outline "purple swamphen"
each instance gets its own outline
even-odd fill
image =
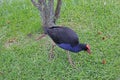
[[[82,51],[88,51],[86,52],[90,53],[90,46],[87,44],[81,44],[79,41],[79,39],[76,33],[71,29],[67,27],[58,26],[54,26],[52,27],[45,27],[45,29],[44,29],[46,34],[54,41],[56,45],[63,49],[67,50],[68,52],[68,59],[71,65],[73,65],[69,52],[70,51],[76,53]]]

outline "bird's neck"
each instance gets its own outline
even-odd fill
[[[78,46],[80,50],[80,51],[85,50],[86,50],[86,44],[79,44],[79,46]]]
[[[86,50],[86,44],[80,44],[82,43],[79,44],[76,46],[72,48],[77,52],[83,51]]]

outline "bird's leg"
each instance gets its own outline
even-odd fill
[[[54,57],[54,49],[55,45],[52,41],[52,47],[49,54],[49,59],[53,59]]]
[[[75,66],[70,55],[70,53],[71,52],[67,51],[67,55],[68,59],[69,62],[72,67],[76,67]]]
[[[46,34],[42,34],[42,35],[35,39],[38,40],[39,40],[46,36]]]

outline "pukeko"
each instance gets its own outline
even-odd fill
[[[71,29],[67,27],[59,26],[54,26],[52,27],[45,27],[45,29],[44,29],[46,34],[54,41],[56,45],[63,49],[68,51],[68,59],[71,65],[73,65],[72,60],[70,56],[69,51],[76,53],[77,53],[81,51],[88,51],[86,52],[90,53],[90,46],[87,44],[81,44],[79,41],[77,34]]]

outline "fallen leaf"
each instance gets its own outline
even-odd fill
[[[106,40],[106,37],[104,36],[103,35],[102,40]]]
[[[8,21],[6,21],[7,24],[11,24],[10,23],[9,19]]]
[[[100,31],[98,31],[99,36],[101,34],[103,33]]]
[[[102,64],[106,64],[106,60],[104,58],[102,61]]]
[[[13,39],[9,39],[8,42],[8,43],[12,43],[16,42],[16,38],[11,38]]]
[[[17,43],[17,39],[16,38],[13,38],[9,39],[6,43],[5,41],[5,45],[4,43],[5,48],[9,48],[12,44]]]

